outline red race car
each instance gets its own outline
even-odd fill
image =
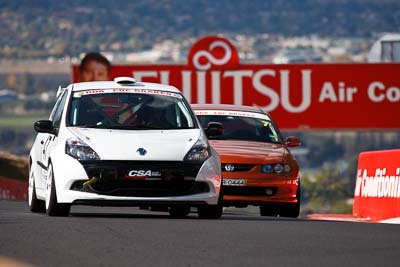
[[[250,205],[259,206],[261,216],[271,216],[298,217],[300,210],[300,177],[299,166],[288,148],[301,145],[301,141],[295,137],[291,136],[283,140],[282,135],[270,115],[259,108],[247,106],[200,104],[192,104],[193,109],[197,117],[208,136],[211,144],[220,154],[223,180],[224,206],[246,207]]]

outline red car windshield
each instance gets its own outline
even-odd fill
[[[274,126],[271,121],[264,119],[239,116],[221,115],[197,115],[197,116],[203,128],[207,128],[209,122],[217,122],[222,124],[224,129],[223,135],[212,137],[209,139],[228,140],[234,140],[253,141],[260,142],[281,143],[281,141],[278,132]]]

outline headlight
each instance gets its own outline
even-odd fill
[[[269,165],[265,165],[261,166],[261,172],[264,173],[276,173],[280,174],[284,173],[288,173],[292,170],[291,169],[290,165],[286,164],[267,164]]]
[[[202,133],[200,137],[198,140],[189,151],[186,155],[184,159],[186,161],[197,161],[202,162],[204,161],[209,157],[211,153],[210,148],[206,139],[205,139],[203,134]]]
[[[69,155],[74,158],[80,161],[91,160],[99,160],[100,158],[96,152],[84,142],[77,138],[71,138],[66,141],[65,151],[67,155]]]

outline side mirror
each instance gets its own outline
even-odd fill
[[[301,145],[301,141],[296,137],[294,136],[291,136],[287,137],[285,141],[285,145],[288,147],[296,147]]]
[[[217,122],[211,122],[209,123],[208,124],[206,130],[205,128],[205,132],[207,136],[207,137],[214,136],[219,136],[223,134],[224,129],[222,124]]]
[[[51,120],[39,120],[34,123],[34,128],[36,132],[41,133],[45,133],[56,134],[56,130],[53,125]]]

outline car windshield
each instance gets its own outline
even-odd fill
[[[218,136],[212,136],[208,139],[229,140],[233,140],[254,141],[258,142],[281,143],[280,138],[278,132],[271,121],[267,119],[252,117],[235,116],[227,115],[197,115],[197,119],[198,118],[202,127],[206,129],[210,122],[217,122],[222,124],[224,129],[223,134]]]
[[[96,91],[91,91],[75,92],[73,96],[68,121],[69,126],[93,128],[122,129],[137,129],[141,130],[152,129],[187,129],[196,127],[192,112],[180,94],[174,93],[168,93],[161,91],[151,91],[151,93],[103,93],[108,91],[101,89],[102,93],[96,93]]]

